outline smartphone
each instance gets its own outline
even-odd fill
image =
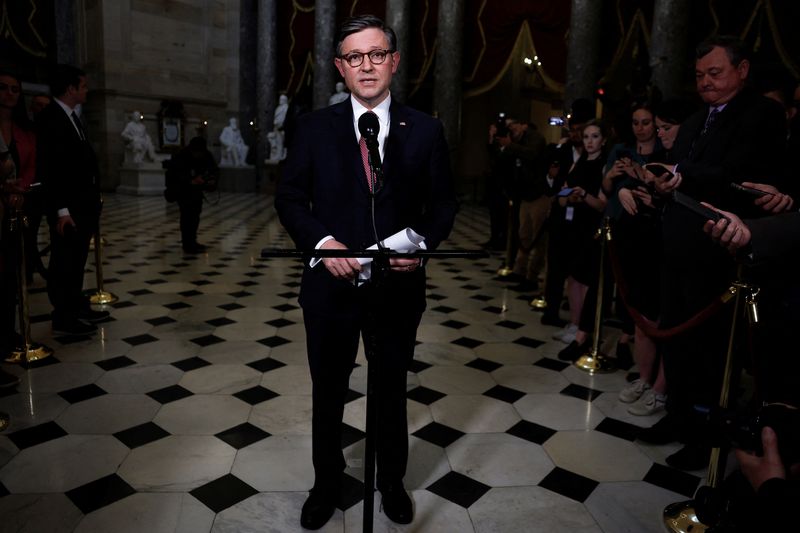
[[[731,188],[735,190],[752,196],[758,198],[773,194],[771,193],[750,187],[746,187],[737,183],[731,183]]]
[[[570,195],[573,191],[575,189],[568,187],[567,188],[561,189],[557,194],[558,197],[566,197]]]
[[[554,126],[562,126],[567,122],[561,117],[555,116],[551,116],[549,119],[549,125]]]
[[[705,220],[711,220],[716,223],[718,221],[723,218],[728,219],[725,216],[703,205],[694,199],[676,190],[672,192],[672,197],[675,202],[688,209]]]
[[[658,178],[671,179],[674,175],[672,172],[663,166],[658,164],[648,164],[643,167],[653,174]]]

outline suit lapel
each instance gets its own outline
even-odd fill
[[[392,178],[396,176],[399,163],[402,159],[406,142],[409,134],[413,125],[407,115],[405,107],[392,101],[390,108],[390,130],[387,138],[384,156],[383,166],[385,183],[384,188],[392,183]]]
[[[366,193],[368,193],[368,185],[365,174],[361,157],[358,141],[355,136],[353,121],[352,105],[349,98],[334,107],[333,111],[334,115],[332,125],[337,143],[337,149],[343,160],[344,164],[344,170],[351,178],[357,182],[359,187]]]

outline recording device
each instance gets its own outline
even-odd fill
[[[549,125],[552,126],[563,126],[566,124],[566,120],[562,117],[556,116],[551,116],[549,119]]]
[[[724,218],[727,220],[727,217],[718,212],[703,205],[694,199],[676,190],[671,193],[671,198],[676,203],[688,209],[703,218],[703,220],[711,220],[715,223]]]
[[[627,149],[622,149],[617,152],[617,160],[619,160],[625,158],[632,159],[634,154],[631,150]]]
[[[733,181],[730,185],[732,189],[742,193],[758,198],[773,194],[759,189],[744,186],[734,182]]]
[[[496,137],[507,137],[510,135],[510,131],[506,123],[506,115],[504,112],[500,112],[496,118],[495,125],[497,130]]]
[[[566,187],[566,188],[560,190],[557,194],[558,197],[566,197],[570,195],[573,191],[574,189],[570,187]]]
[[[369,155],[369,161],[375,181],[373,187],[373,193],[377,193],[383,187],[383,174],[378,139],[378,134],[380,129],[380,125],[376,113],[368,112],[362,114],[359,119],[358,126],[360,134],[365,140]]]
[[[674,175],[670,170],[659,164],[648,164],[643,167],[656,176],[654,177],[660,178],[671,179]]]

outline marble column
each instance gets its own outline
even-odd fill
[[[681,95],[681,87],[687,65],[688,30],[689,20],[689,0],[655,0],[652,28],[652,36],[650,54],[652,73],[651,79],[654,86],[659,88],[664,98],[672,98]]]
[[[77,65],[77,48],[75,14],[74,0],[55,0],[54,6],[56,41],[56,52],[57,62],[64,64]]]
[[[434,112],[443,122],[446,138],[451,149],[456,149],[459,140],[462,91],[462,46],[464,7],[464,0],[439,0],[438,14],[437,47],[434,75],[434,96],[433,100]]]
[[[273,120],[277,99],[277,39],[276,34],[277,0],[257,0],[257,44],[256,89],[257,125],[259,130],[257,147],[259,163],[269,156],[269,146],[265,136],[273,129]]]
[[[256,100],[257,86],[258,14],[257,0],[241,0],[240,6],[239,29],[239,123],[245,142],[251,147],[251,151],[256,150],[256,162],[260,153],[261,148],[250,124],[258,115]]]
[[[397,48],[400,53],[400,63],[398,69],[393,78],[391,86],[392,98],[400,102],[407,103],[409,80],[409,60],[408,53],[410,36],[411,0],[387,0],[386,7],[386,24],[393,29],[397,37],[398,41]]]
[[[336,15],[336,0],[315,0],[314,66],[313,108],[317,109],[327,106],[329,98],[335,89],[336,77],[334,62],[335,49]]]
[[[580,98],[592,99],[599,74],[599,60],[598,55],[602,17],[603,2],[599,0],[571,0],[571,14],[568,44],[566,82],[564,100],[565,110],[569,110],[574,100]]]

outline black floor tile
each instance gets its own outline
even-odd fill
[[[191,290],[183,291],[176,293],[184,297],[190,297],[202,295],[203,293],[199,291],[195,290]]]
[[[96,362],[95,364],[104,370],[109,371],[134,365],[137,363],[126,356],[119,356],[113,358],[101,361]]]
[[[204,347],[220,343],[225,340],[212,334],[192,339],[190,341],[200,346]]]
[[[122,339],[122,340],[133,346],[136,346],[156,341],[159,339],[148,334],[139,335],[125,338]]]
[[[183,302],[173,302],[175,303],[165,304],[162,306],[165,307],[171,310],[175,310],[187,308],[191,307],[191,305],[187,303]]]
[[[440,301],[445,299],[448,297],[443,295],[435,293],[429,293],[426,298],[429,300],[434,301]]]
[[[107,394],[107,392],[95,384],[86,385],[63,391],[58,393],[62,398],[72,404]]]
[[[176,322],[176,320],[168,316],[162,316],[160,317],[152,318],[144,321],[154,326],[158,326]]]
[[[112,474],[66,492],[66,496],[86,515],[96,510],[136,493],[135,489],[126,483],[122,478],[115,474]]]
[[[463,365],[468,367],[486,372],[491,372],[498,369],[502,367],[503,365],[496,362],[481,358],[477,358]]]
[[[554,359],[544,357],[532,364],[534,365],[543,368],[560,372],[566,368],[570,366],[570,363],[565,362]]]
[[[168,432],[153,422],[146,423],[132,427],[114,434],[114,437],[130,448],[133,449],[171,435]]]
[[[457,472],[451,471],[428,487],[427,490],[464,508],[468,508],[482,497],[491,487]]]
[[[538,485],[542,487],[579,502],[582,503],[589,497],[598,484],[598,482],[577,474],[568,471],[556,466]]]
[[[295,324],[295,322],[284,318],[278,318],[265,322],[265,324],[278,328],[289,326]]]
[[[207,366],[209,366],[212,364],[197,356],[181,360],[171,364],[182,371],[187,372]]]
[[[351,389],[348,389],[348,391],[345,397],[345,404],[349,403],[365,396],[361,393]]]
[[[636,439],[636,435],[641,431],[641,427],[608,417],[606,417],[595,429],[598,431],[632,442]]]
[[[485,396],[497,399],[509,403],[513,403],[517,401],[525,395],[525,393],[519,391],[511,388],[500,385],[496,385],[487,391],[483,393]]]
[[[193,395],[193,393],[186,389],[178,385],[173,385],[164,388],[149,392],[146,394],[160,403],[165,404]]]
[[[470,325],[467,323],[455,320],[449,320],[442,322],[440,325],[454,329],[461,329]]]
[[[219,327],[227,325],[237,323],[233,320],[229,319],[226,317],[222,317],[210,320],[207,320],[206,323],[215,327]]]
[[[269,433],[249,423],[244,423],[221,432],[214,436],[225,442],[237,450],[264,439],[272,435]]]
[[[478,340],[467,337],[461,337],[452,341],[450,343],[462,346],[472,349],[485,343]]]
[[[496,325],[502,327],[515,330],[520,328],[521,327],[525,325],[523,324],[515,321],[507,320],[502,320],[504,321],[497,322]]]
[[[407,398],[414,400],[425,405],[429,405],[446,396],[445,394],[422,386],[419,386],[407,392]]]
[[[237,504],[258,493],[258,491],[230,473],[218,479],[210,482],[189,492],[189,493],[217,514],[218,513],[232,506]]]
[[[654,463],[644,478],[644,481],[665,489],[684,495],[688,498],[692,498],[701,480],[699,477],[673,468],[656,463]]]
[[[296,292],[292,291],[288,291],[288,292],[279,293],[278,296],[283,297],[281,298],[292,299],[296,298],[300,295]]]
[[[342,423],[342,438],[341,445],[343,449],[365,438],[366,434],[361,430],[349,425],[345,423]]]
[[[457,310],[457,309],[448,306],[440,305],[441,306],[434,307],[430,310],[437,312],[445,314],[448,314],[453,312]]]
[[[80,342],[86,341],[92,338],[90,335],[60,335],[53,338],[60,344],[65,345],[74,344]]]
[[[257,370],[261,372],[267,372],[285,366],[285,364],[281,362],[274,359],[268,358],[263,359],[249,363],[246,365]]]
[[[554,435],[558,432],[557,431],[535,423],[524,420],[522,420],[505,432],[533,443],[541,445]]]
[[[482,309],[482,311],[492,314],[500,314],[504,312],[504,308],[497,306],[487,306]]]
[[[546,342],[528,337],[523,336],[513,341],[514,343],[531,348],[537,348]]]
[[[232,293],[228,293],[229,296],[236,298],[244,298],[253,294],[249,292],[244,290],[240,290]]]
[[[127,300],[125,301],[121,301],[111,304],[112,309],[122,309],[131,307],[136,306],[136,303],[135,303],[131,301]]]
[[[255,405],[279,396],[278,394],[262,386],[257,386],[240,391],[232,395],[251,405]]]
[[[476,294],[478,295],[473,295],[469,297],[478,301],[487,302],[485,301],[489,301],[493,298],[491,296],[480,294]]]
[[[190,283],[196,286],[199,287],[211,284],[214,283],[211,281],[203,279],[199,280],[195,280]]]
[[[413,435],[443,448],[448,446],[465,434],[460,431],[436,422],[432,422],[413,433]]]
[[[274,348],[292,342],[285,338],[278,336],[272,336],[262,339],[258,340],[259,343],[271,348]]]
[[[237,303],[233,302],[228,304],[219,305],[218,308],[228,311],[232,311],[234,310],[241,309],[245,306],[243,306]]]
[[[8,434],[9,439],[13,442],[15,446],[21,450],[30,447],[52,440],[68,435],[67,432],[56,423],[52,421],[30,427]]]
[[[293,311],[294,310],[298,309],[298,307],[287,303],[288,304],[283,304],[275,306],[273,306],[273,309],[283,312]]]
[[[417,374],[432,366],[431,364],[415,359],[413,359],[409,367],[409,371],[413,373]]]
[[[467,291],[471,291],[478,290],[482,288],[482,286],[471,284],[466,284],[461,286],[460,287],[460,288]],[[455,278],[453,279],[457,279],[459,278]]]
[[[141,296],[154,293],[151,291],[147,289],[136,289],[138,290],[129,291],[129,293],[133,296]],[[121,274],[123,272],[117,272]]]
[[[570,384],[559,392],[562,394],[591,402],[601,394],[601,391],[594,390],[592,389],[575,384]]]

